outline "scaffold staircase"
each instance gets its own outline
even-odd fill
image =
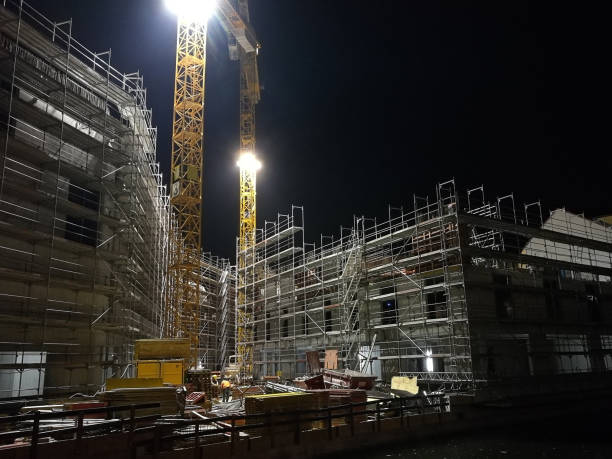
[[[359,342],[359,301],[358,294],[359,286],[362,275],[362,250],[363,246],[357,226],[353,230],[349,239],[347,250],[342,252],[340,265],[341,270],[339,288],[339,294],[341,301],[342,347],[340,353],[345,369],[350,369],[354,370],[359,368],[359,362],[358,355],[360,343]]]
[[[446,301],[450,356],[448,366],[445,370],[448,379],[446,382],[451,390],[463,390],[472,383],[471,360],[465,356],[471,356],[469,341],[465,339],[469,334],[468,324],[465,320],[465,288],[463,283],[457,284],[457,278],[452,278],[449,269],[449,251],[453,250],[453,245],[448,243],[454,238],[458,239],[459,224],[457,212],[457,202],[454,179],[447,182],[439,184],[437,190],[438,208],[440,212],[440,238],[441,260],[443,269],[444,287],[444,293]],[[461,269],[461,262],[457,266]],[[463,279],[463,272],[459,278]],[[462,294],[458,296],[460,290]]]
[[[231,303],[228,299],[230,275],[229,267],[222,272],[219,283],[219,316],[218,321],[220,330],[219,337],[220,341],[219,356],[219,363],[221,368],[223,368],[229,364],[229,357],[233,352],[233,344],[230,342],[234,331],[233,322],[231,315]]]

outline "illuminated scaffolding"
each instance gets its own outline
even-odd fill
[[[24,2],[8,1],[0,9],[0,56],[5,63],[0,67],[0,150],[1,154],[0,213],[0,281],[2,378],[13,378],[15,385],[4,387],[0,397],[16,397],[44,395],[79,392],[92,393],[100,389],[107,377],[130,375],[133,339],[159,337],[164,325],[163,304],[168,281],[166,276],[169,200],[156,159],[156,130],[151,123],[151,112],[146,106],[146,94],[140,74],[123,74],[111,66],[111,52],[92,53],[71,36],[72,21],[53,23]]]
[[[237,308],[252,311],[250,329],[254,378],[278,374],[290,379],[307,373],[305,352],[319,350],[322,362],[325,350],[337,350],[340,368],[372,372],[388,383],[394,375],[417,376],[423,388],[462,391],[496,386],[520,392],[567,388],[571,381],[559,375],[601,372],[612,369],[612,228],[602,221],[595,221],[557,209],[544,220],[540,202],[526,204],[518,211],[512,194],[488,202],[481,186],[459,196],[454,181],[437,184],[434,199],[413,196],[411,210],[389,207],[387,219],[355,218],[351,228],[341,228],[339,238],[322,236],[318,245],[303,242],[303,210],[298,206],[257,230],[255,245],[243,253],[246,263],[237,269],[245,281],[237,298]]]

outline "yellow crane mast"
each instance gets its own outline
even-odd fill
[[[238,0],[238,17],[231,21],[237,30],[228,35],[230,47],[230,58],[240,61],[240,155],[238,163],[240,170],[240,188],[238,258],[238,304],[245,304],[246,295],[245,290],[244,268],[248,250],[254,243],[256,223],[256,175],[261,165],[255,155],[256,138],[255,131],[255,107],[260,98],[260,89],[257,64],[257,54],[260,46],[251,27],[247,0]],[[246,307],[237,309],[237,364],[242,379],[251,377],[253,366],[252,340],[253,328],[253,311]]]
[[[204,78],[205,74],[207,21],[210,12],[193,2],[172,2],[167,4],[178,16],[176,63],[172,136],[171,183],[172,230],[169,241],[169,283],[167,305],[171,315],[168,320],[165,332],[166,336],[190,338],[191,366],[197,365],[199,349],[201,229],[203,150],[204,116]]]

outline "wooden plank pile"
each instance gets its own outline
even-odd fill
[[[108,403],[109,406],[114,406],[151,403],[160,403],[160,408],[149,408],[136,410],[136,417],[155,414],[166,415],[173,415],[178,413],[178,407],[176,391],[175,387],[151,387],[149,388],[123,388],[107,391],[100,394],[100,400]]]
[[[327,394],[327,403],[324,407],[332,407],[345,405],[351,403],[362,403],[367,401],[367,395],[365,390],[355,389],[321,389],[317,390],[309,390],[309,393],[320,394]],[[337,415],[344,414],[348,416],[342,418],[334,418],[332,421],[332,425],[342,425],[350,422],[350,408],[340,408],[338,409],[332,410],[332,415]],[[353,407],[353,413],[359,413],[365,411],[367,407],[363,406],[364,407]],[[360,422],[367,417],[363,414],[359,414],[355,416],[355,422]],[[316,425],[317,428],[322,428],[321,422]]]
[[[318,408],[322,398],[313,393],[301,392],[288,392],[286,393],[280,393],[260,395],[250,395],[245,397],[244,402],[245,410],[247,415],[256,414],[275,414],[273,420],[275,424],[274,431],[279,432],[292,431],[296,426],[290,422],[298,418],[296,415],[292,415],[282,416],[283,413],[290,413],[298,411],[314,409]],[[266,416],[260,418],[248,419],[246,423],[258,423],[266,421]],[[306,423],[301,424],[304,427]],[[257,432],[252,433],[257,434]]]

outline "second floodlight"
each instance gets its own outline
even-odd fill
[[[262,166],[260,161],[256,159],[255,155],[251,152],[241,153],[239,160],[237,161],[237,165],[241,170],[245,170],[256,171],[260,170]]]

